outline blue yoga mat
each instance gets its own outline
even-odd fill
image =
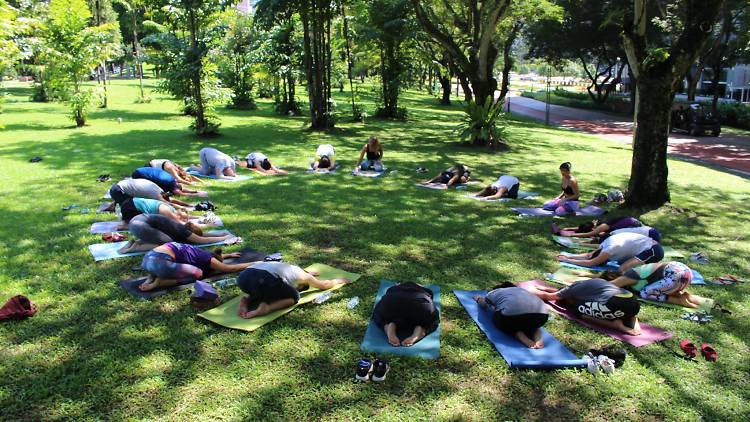
[[[371,319],[367,328],[361,347],[362,352],[382,353],[401,356],[414,356],[426,359],[437,359],[440,354],[440,332],[441,328],[439,324],[437,329],[412,346],[410,347],[394,347],[389,344],[385,332],[379,327]],[[387,289],[396,284],[395,282],[382,280],[379,287],[375,301],[375,306],[381,300]],[[425,286],[433,292],[433,300],[436,308],[440,312],[440,287],[436,285],[429,285]]]
[[[119,253],[118,250],[127,244],[128,241],[121,241],[123,242],[104,243],[89,245],[88,248],[96,262],[100,261],[125,257],[142,255],[146,254],[146,251],[140,252],[135,252],[124,254]],[[194,245],[202,248],[207,247],[227,244],[227,241],[221,241],[208,244]],[[214,231],[209,233],[215,233]]]
[[[252,176],[242,175],[238,175],[233,178],[229,179],[227,178],[217,179],[215,175],[205,175],[193,170],[189,170],[188,173],[194,176],[202,178],[207,178],[221,181],[230,182],[237,182],[252,179]]]
[[[619,270],[619,264],[613,261],[609,261],[606,266],[597,266],[587,267],[579,265],[566,262],[560,262],[560,265],[563,267],[601,272],[607,270]],[[693,278],[692,279],[691,284],[698,285],[704,285],[705,281],[704,277],[699,272],[694,269],[691,269],[692,274]],[[561,254],[566,254],[566,252],[561,252]]]
[[[574,354],[544,329],[542,329],[542,337],[544,344],[543,349],[530,349],[514,338],[504,333],[495,326],[492,320],[492,312],[481,308],[472,297],[476,295],[484,296],[487,292],[480,290],[474,291],[454,290],[453,292],[476,324],[503,357],[511,368],[536,369],[551,369],[571,367],[586,367],[586,360],[577,358]]]

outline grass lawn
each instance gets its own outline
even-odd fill
[[[461,115],[459,107],[438,107],[433,99],[410,90],[403,95],[411,117],[408,122],[341,123],[332,134],[306,132],[304,117],[277,117],[267,101],[255,112],[220,110],[223,137],[199,141],[186,129],[190,121],[177,113],[178,103],[156,93],[151,104],[135,104],[136,82],[114,81],[110,91],[110,109],[93,111],[89,127],[73,129],[64,105],[31,103],[29,85],[9,84],[0,133],[0,263],[0,300],[22,292],[39,305],[39,314],[25,321],[0,323],[0,420],[342,420],[365,419],[392,420],[747,420],[750,410],[750,298],[748,285],[694,287],[692,292],[714,298],[733,312],[704,325],[682,320],[678,310],[643,305],[641,320],[674,332],[673,340],[637,349],[629,347],[625,366],[609,377],[572,369],[544,372],[510,370],[450,292],[454,289],[488,288],[500,282],[526,280],[555,269],[557,248],[549,239],[549,219],[520,219],[504,204],[465,200],[463,191],[434,191],[413,186],[422,177],[412,170],[421,165],[435,173],[457,161],[473,165],[475,176],[489,182],[504,172],[520,177],[523,189],[543,193],[534,204],[559,193],[558,163],[571,160],[585,196],[626,185],[630,168],[630,147],[581,134],[514,120],[509,129],[512,152],[496,154],[455,145],[453,128]],[[269,252],[281,251],[287,261],[304,265],[320,261],[365,275],[358,281],[337,291],[327,303],[306,305],[251,334],[225,329],[196,318],[184,292],[148,301],[134,300],[115,285],[119,280],[133,276],[138,257],[94,263],[85,247],[100,240],[87,232],[90,224],[108,216],[60,211],[69,203],[94,208],[109,185],[94,180],[101,173],[122,177],[151,158],[169,157],[185,165],[198,159],[198,150],[207,144],[239,156],[258,149],[286,168],[300,169],[285,177],[256,177],[244,183],[209,183],[210,197],[228,228],[245,238],[245,245]],[[670,160],[670,179],[674,206],[637,216],[662,230],[665,244],[686,252],[707,251],[712,262],[699,268],[706,278],[730,273],[748,278],[750,247],[749,181],[696,164]],[[435,361],[395,357],[386,383],[358,384],[353,379],[354,367],[380,279],[441,284],[443,291],[441,358]],[[333,143],[345,168],[353,167],[356,152],[369,134],[379,134],[385,146],[384,164],[398,171],[378,180],[347,175],[311,176],[302,172],[319,143]],[[552,334],[577,353],[618,342],[556,317],[546,325]],[[719,353],[719,362],[687,361],[675,356],[681,338],[713,344]],[[356,294],[362,303],[351,312],[344,304]],[[222,294],[225,301],[240,292],[233,287]],[[346,110],[345,95],[337,93],[340,109]],[[34,165],[27,160],[38,154],[45,160]]]

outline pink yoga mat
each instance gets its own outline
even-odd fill
[[[641,334],[637,336],[628,335],[622,332],[593,324],[582,319],[573,312],[565,308],[550,302],[546,302],[556,313],[570,320],[578,323],[593,330],[627,343],[635,347],[639,347],[657,342],[666,340],[672,337],[671,333],[644,323],[640,321]],[[536,286],[553,286],[540,280],[532,280],[518,283],[517,286],[530,291]]]

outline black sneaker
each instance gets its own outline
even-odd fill
[[[389,372],[390,366],[387,362],[378,358],[374,362],[372,375],[371,379],[376,382],[380,382],[384,381],[388,372]]]
[[[358,361],[357,367],[357,371],[356,369],[355,379],[361,381],[365,381],[369,380],[370,376],[370,372],[372,371],[373,366],[372,362],[368,359],[363,358]]]

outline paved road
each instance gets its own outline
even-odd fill
[[[719,138],[710,136],[694,137],[684,133],[671,133],[669,139],[669,152],[674,155],[719,167],[730,172],[750,178],[750,137],[729,135],[722,134]],[[626,144],[632,143],[633,123],[626,118],[601,112],[578,109],[555,105],[551,105],[550,114],[550,122],[555,125],[601,136],[614,141]],[[545,120],[545,103],[532,99],[509,94],[510,112],[543,121]]]

